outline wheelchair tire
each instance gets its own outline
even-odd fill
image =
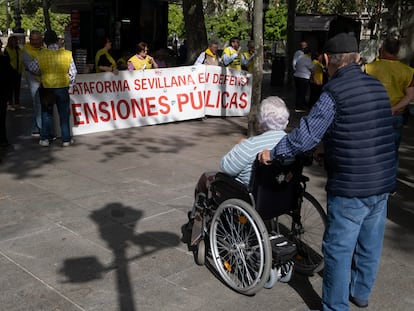
[[[272,251],[267,230],[262,219],[252,206],[242,200],[236,199],[230,199],[221,203],[215,212],[211,221],[209,235],[211,256],[217,271],[224,283],[234,290],[242,294],[249,295],[253,295],[263,288],[264,284],[269,280],[269,275],[272,265]]]
[[[269,289],[273,288],[274,284],[277,282],[278,274],[278,269],[276,268],[272,268],[270,271],[268,281],[264,284],[264,288]]]
[[[195,261],[197,265],[202,266],[205,264],[206,252],[205,246],[205,242],[202,238],[197,245],[197,249],[194,251],[194,255]]]
[[[280,232],[297,245],[297,254],[294,259],[295,264],[294,267],[295,271],[304,275],[310,276],[321,271],[324,266],[322,251],[322,240],[327,221],[327,217],[325,211],[316,199],[312,195],[305,191],[303,198],[300,215],[301,217],[302,228],[295,228],[292,222],[292,217],[288,215],[282,215],[278,217]]]

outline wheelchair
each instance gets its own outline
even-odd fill
[[[310,179],[302,174],[304,165],[312,165],[313,155],[307,152],[292,159],[276,160],[270,165],[262,165],[257,159],[253,166],[251,181],[248,187],[222,172],[218,172],[208,188],[208,193],[196,193],[194,205],[190,213],[188,225],[191,232],[190,248],[193,252],[195,261],[198,265],[213,264],[220,278],[227,286],[244,295],[253,295],[263,288],[272,288],[277,281],[287,282],[291,279],[293,270],[309,276],[323,270],[323,258],[321,250],[322,237],[326,224],[326,213],[316,199],[306,191],[306,184]]]

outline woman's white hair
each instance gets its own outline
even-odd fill
[[[280,98],[276,96],[273,96],[263,99],[259,107],[259,112],[258,116],[259,126],[264,130],[285,130],[289,120],[289,112],[286,106],[284,101]]]

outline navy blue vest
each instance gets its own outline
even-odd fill
[[[324,137],[325,157],[325,165],[328,175],[328,179],[326,187],[328,192],[333,195],[349,197],[365,197],[395,191],[395,167],[396,163],[394,138],[390,105],[389,99],[385,89],[379,81],[362,72],[358,64],[352,64],[339,69],[325,86],[323,90],[331,95],[335,103],[336,112],[333,122]]]

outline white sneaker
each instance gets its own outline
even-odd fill
[[[39,145],[46,147],[48,147],[50,143],[49,144],[49,140],[45,139],[47,140],[41,140],[39,141]]]
[[[74,140],[72,139],[68,142],[64,142],[62,143],[62,147],[67,147],[73,144],[74,144]]]

